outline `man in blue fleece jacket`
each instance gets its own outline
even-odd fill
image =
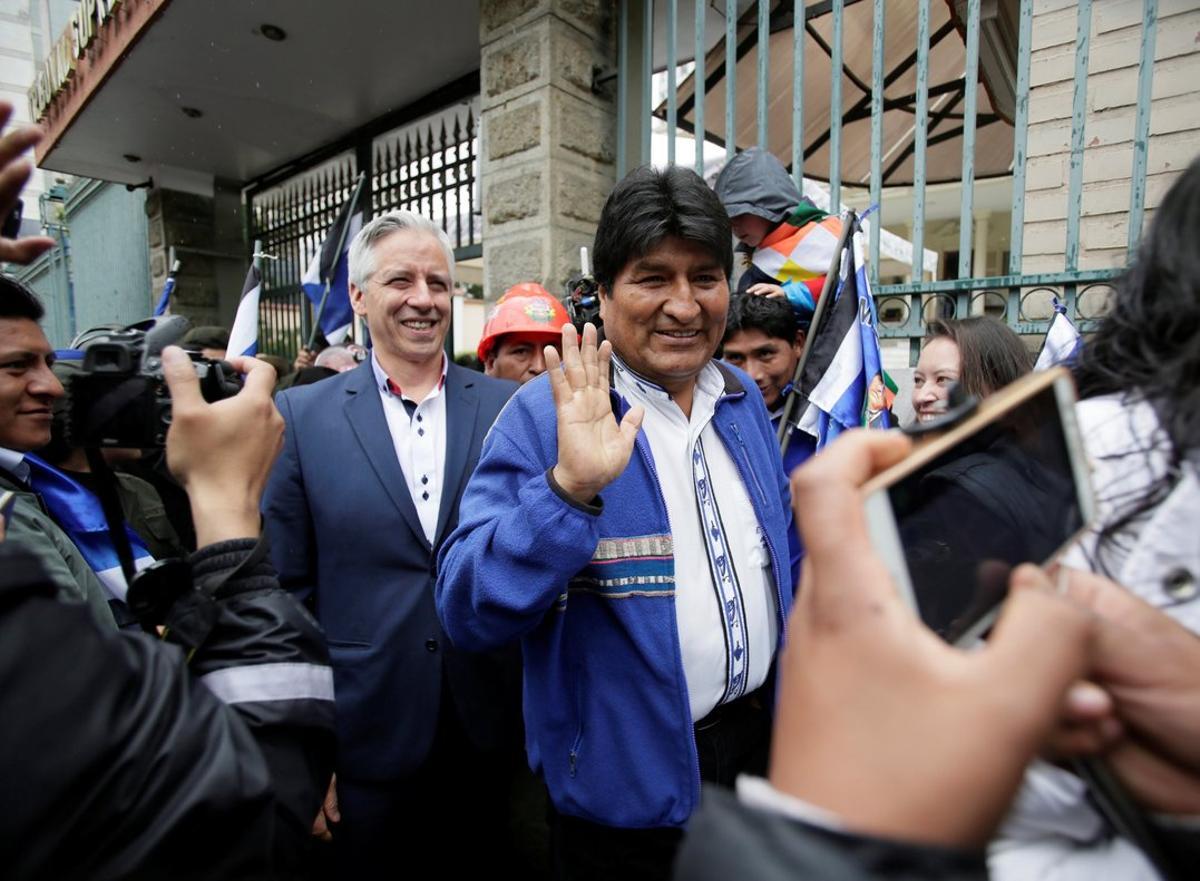
[[[459,525],[438,558],[437,608],[448,636],[464,651],[482,650],[521,640],[524,662],[526,745],[531,766],[545,778],[554,811],[552,846],[558,876],[574,878],[666,878],[686,820],[698,805],[701,780],[730,785],[740,771],[762,771],[769,747],[771,681],[792,595],[789,491],[761,393],[746,374],[712,359],[726,324],[732,256],[729,220],[719,200],[693,171],[643,167],[621,181],[607,200],[596,236],[594,255],[606,341],[587,326],[580,344],[572,326],[563,328],[563,356],[547,348],[547,373],[522,387],[493,425],[461,504]]]

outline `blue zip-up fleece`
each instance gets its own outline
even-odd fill
[[[549,378],[542,376],[524,385],[506,406],[484,442],[481,457],[460,504],[459,525],[440,553],[436,598],[438,613],[453,644],[466,651],[491,649],[521,639],[523,648],[526,745],[531,767],[542,774],[555,807],[563,813],[612,826],[632,828],[683,826],[700,801],[699,769],[676,620],[673,547],[667,513],[648,442],[640,432],[628,468],[589,506],[568,501],[550,481],[547,472],[557,463],[557,421]],[[717,362],[727,384],[713,416],[715,430],[736,463],[767,539],[778,596],[780,646],[792,597],[793,573],[788,559],[789,491],[765,406],[754,383],[733,368]],[[630,405],[614,392],[613,405],[618,421]]]

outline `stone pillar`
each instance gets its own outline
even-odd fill
[[[610,70],[615,66],[614,10],[609,0],[483,0],[481,7],[481,184],[484,225],[485,298],[494,300],[516,281],[537,281],[557,295],[568,277],[579,270],[579,246],[590,247],[605,199],[615,180],[616,112],[612,86],[603,95],[593,92],[594,69]]]
[[[240,190],[217,183],[211,196],[157,187],[148,194],[145,205],[148,221],[148,244],[152,290],[151,303],[156,304],[169,270],[169,252],[173,246],[181,265],[172,302],[172,313],[186,316],[195,325],[221,325],[229,327],[235,314],[248,262],[248,252],[244,240]]]

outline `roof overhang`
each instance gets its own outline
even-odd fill
[[[152,178],[160,185],[193,191],[211,189],[214,178],[246,183],[302,155],[309,154],[380,118],[397,112],[479,69],[478,4],[472,0],[445,0],[437,4],[402,2],[371,5],[369,11],[334,3],[261,0],[246,5],[162,0],[80,0],[80,12],[41,71],[42,101],[30,101],[47,133],[35,156],[41,168],[136,185]]]

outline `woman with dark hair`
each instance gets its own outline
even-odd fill
[[[1002,322],[988,316],[976,316],[958,320],[936,319],[927,323],[926,342],[915,370],[912,401],[917,421],[927,421],[945,412],[950,385],[960,383],[968,394],[982,398],[1009,384],[1032,369],[1032,358],[1018,336]]]
[[[1064,557],[1064,564],[1102,574],[1193,632],[1200,633],[1200,255],[1195,247],[1200,221],[1200,162],[1197,158],[1174,184],[1157,210],[1129,273],[1118,283],[1114,306],[1083,346],[1074,371],[1081,400],[1076,410],[1083,442],[1091,462],[1097,516],[1084,538]],[[1159,877],[1140,850],[1112,830],[1094,807],[1080,778],[1041,762],[1032,768],[1009,822],[991,851],[990,870],[996,881],[1052,878],[1056,881],[1086,881],[1098,875],[1119,881]],[[1125,723],[1139,736],[1142,774],[1130,777],[1129,764],[1114,766],[1135,799],[1154,815],[1200,813],[1196,781],[1200,763],[1200,714],[1193,708],[1190,722],[1177,718],[1168,728]],[[1122,670],[1127,680],[1122,699],[1140,707],[1155,707],[1156,696],[1136,686],[1147,678],[1141,669]],[[1178,671],[1179,681],[1200,677],[1195,669]]]

